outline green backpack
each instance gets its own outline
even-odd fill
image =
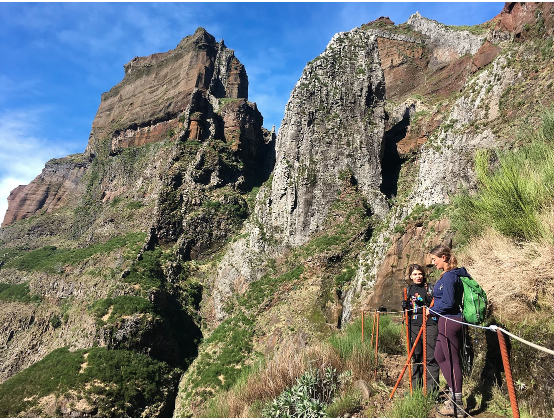
[[[485,292],[475,280],[469,277],[460,276],[464,291],[463,296],[462,311],[462,315],[465,321],[472,324],[482,324],[484,321],[486,316],[488,299]]]

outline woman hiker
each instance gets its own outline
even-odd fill
[[[470,276],[464,267],[458,268],[456,259],[448,246],[440,245],[430,251],[431,261],[437,269],[444,271],[433,288],[434,304],[431,309],[430,315],[440,314],[438,324],[438,338],[435,350],[435,357],[450,389],[450,397],[439,411],[441,415],[460,417],[465,417],[466,413],[463,408],[462,395],[462,374],[459,351],[462,343],[463,325],[458,322],[462,320],[461,308],[463,295],[463,286],[458,276]]]
[[[417,264],[411,264],[408,269],[409,278],[413,282],[406,290],[407,300],[403,300],[402,305],[403,309],[408,310],[409,317],[408,318],[411,345],[412,347],[422,325],[424,315],[423,310],[423,306],[429,306],[432,301],[432,288],[427,283],[423,267]],[[426,335],[427,347],[426,351],[427,367],[427,389],[431,392],[438,388],[439,378],[439,366],[434,355],[438,332],[438,317],[434,315],[428,318],[426,325]],[[422,387],[424,370],[423,361],[423,354],[422,337],[416,346],[413,356],[412,388]]]

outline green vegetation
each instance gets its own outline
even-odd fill
[[[41,297],[38,295],[31,295],[29,287],[28,282],[24,283],[18,284],[9,285],[11,284],[0,283],[0,301],[16,301],[26,303],[38,303],[41,301]]]
[[[272,298],[281,285],[285,283],[290,283],[300,278],[300,276],[303,272],[305,268],[301,265],[298,265],[292,270],[276,278],[267,275],[262,277],[260,280],[252,282],[247,292],[242,296],[237,299],[240,306],[249,309],[258,308],[263,303],[265,299]]]
[[[335,277],[335,285],[338,289],[342,289],[342,287],[352,279],[355,275],[357,270],[356,267],[349,266],[345,266],[340,274]]]
[[[55,329],[61,326],[62,324],[62,322],[58,315],[54,315],[50,318],[50,322],[51,326]]]
[[[326,408],[342,384],[350,379],[351,372],[347,371],[343,374],[339,375],[337,370],[330,366],[323,373],[316,369],[310,369],[297,379],[297,384],[285,390],[267,406],[263,412],[264,417],[277,418],[288,418],[292,417],[303,418],[315,418],[326,417]]]
[[[132,315],[136,313],[143,313],[156,314],[156,310],[153,304],[146,299],[140,297],[124,295],[113,298],[108,298],[97,301],[91,306],[98,323],[102,325],[105,323],[112,323],[123,316]],[[110,315],[104,322],[102,318],[109,313]]]
[[[221,107],[225,106],[230,103],[235,101],[239,99],[233,98],[219,98],[219,106]]]
[[[362,408],[362,404],[363,400],[362,395],[360,391],[356,389],[350,389],[336,397],[331,404],[327,406],[326,411],[326,416],[332,418],[338,418],[343,417],[346,413],[350,414],[358,411]]]
[[[139,260],[134,262],[129,271],[129,274],[123,278],[123,281],[133,284],[137,284],[141,286],[143,290],[147,290],[151,288],[161,288],[165,281],[165,276],[161,264],[162,252],[159,247],[154,250],[144,252]]]
[[[394,233],[405,234],[407,226],[423,226],[429,223],[430,221],[439,220],[447,216],[448,206],[443,204],[434,204],[426,208],[423,204],[418,203],[414,207],[408,216],[407,216],[399,223],[394,227]]]
[[[444,25],[451,29],[457,31],[466,31],[472,34],[477,36],[482,35],[486,33],[494,26],[495,22],[490,21],[482,24],[474,25],[471,26],[467,25],[461,25],[457,26],[455,25]]]
[[[141,202],[137,201],[130,201],[126,206],[126,208],[131,210],[135,210],[139,209],[143,207],[143,205]]]
[[[172,386],[175,379],[170,367],[166,363],[153,360],[144,355],[124,350],[108,350],[104,348],[85,349],[71,352],[65,347],[53,351],[43,359],[9,379],[0,385],[0,417],[17,417],[19,413],[37,405],[39,399],[50,394],[72,398],[66,391],[72,390],[76,393],[75,399],[85,398],[91,405],[98,405],[98,416],[103,417],[140,417],[146,406],[163,403],[166,397],[164,390]],[[86,360],[86,368],[81,367]]]
[[[530,141],[514,151],[497,151],[494,155],[494,159],[497,163],[491,168],[491,154],[487,151],[481,151],[476,154],[475,163],[479,186],[478,192],[473,195],[463,192],[455,197],[453,201],[456,209],[452,217],[453,228],[459,233],[461,243],[467,243],[471,237],[479,236],[487,227],[491,227],[503,235],[520,240],[546,240],[554,243],[549,223],[542,215],[544,211],[548,211],[554,198],[554,190],[551,186],[554,180],[554,150],[552,146],[554,139],[554,111],[550,110],[545,113],[542,126],[537,131],[525,133],[524,140]]]
[[[552,59],[554,56],[554,52],[552,48],[553,46],[553,40],[552,38],[548,38],[545,42],[545,43],[540,49],[541,54],[543,59],[546,60]]]
[[[365,351],[372,348],[371,343],[371,339],[372,321],[368,319],[364,326],[364,342],[361,341],[361,319],[356,319],[341,331],[333,335],[329,339],[331,345],[335,348],[342,359],[349,359],[355,351]],[[403,354],[405,349],[402,343],[402,339],[403,333],[402,328],[402,324],[394,322],[391,316],[381,315],[379,319],[379,336],[378,351],[389,354]],[[374,358],[374,353],[368,352],[368,358]]]
[[[138,252],[147,234],[140,232],[137,233],[130,233],[126,235],[113,238],[102,244],[95,244],[84,248],[76,249],[59,249],[54,246],[47,246],[28,252],[8,250],[5,260],[5,267],[9,267],[24,271],[34,271],[59,272],[66,265],[72,265],[87,259],[94,255],[108,253],[116,249],[128,246],[134,252]]]
[[[203,352],[198,359],[198,376],[193,380],[192,389],[197,389],[205,387],[214,390],[220,388],[226,390],[233,386],[241,374],[243,367],[243,363],[252,350],[252,343],[254,319],[246,316],[242,313],[226,320],[217,327],[205,342],[207,346],[213,344],[217,345],[217,350],[213,353]],[[206,391],[201,395],[204,397],[212,396],[213,392]]]
[[[437,393],[431,393],[424,395],[421,388],[417,388],[413,390],[413,396],[406,392],[405,396],[394,398],[394,404],[390,411],[385,414],[384,417],[401,418],[427,418],[430,412],[436,405],[435,399],[437,398]]]

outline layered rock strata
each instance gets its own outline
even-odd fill
[[[41,174],[28,185],[22,185],[13,190],[8,197],[8,209],[4,217],[2,227],[35,214],[40,210],[50,213],[69,204],[74,197],[75,192],[83,189],[80,182],[90,162],[81,155],[74,155],[59,159],[53,159],[47,162]]]
[[[272,143],[270,134],[262,129],[263,119],[254,105],[248,102],[248,78],[244,67],[222,40],[218,43],[203,28],[198,28],[194,34],[183,39],[174,50],[145,57],[136,57],[124,66],[125,74],[123,80],[102,96],[101,103],[93,122],[88,144],[84,156],[72,159],[66,158],[49,162],[42,173],[27,186],[20,186],[10,194],[8,210],[2,226],[6,226],[14,222],[36,214],[40,211],[51,212],[69,203],[78,203],[84,190],[79,183],[89,163],[99,154],[105,157],[106,153],[114,155],[129,147],[135,147],[168,139],[174,139],[203,141],[209,139],[228,137],[242,157],[257,159],[254,155],[271,155],[272,146],[267,150],[260,146],[254,146],[255,139],[261,139],[261,144]],[[216,113],[222,105],[219,101],[223,98],[228,101],[241,98],[241,108],[236,104],[226,108],[224,120]],[[264,164],[246,166],[253,176],[258,176],[259,166],[263,166],[265,174],[271,171],[272,159]],[[113,198],[113,192],[105,191],[101,197]]]
[[[199,27],[194,34],[183,39],[174,50],[145,57],[136,57],[124,66],[125,76],[122,81],[102,96],[101,103],[93,122],[87,152],[92,154],[97,153],[105,137],[111,138],[111,150],[134,146],[138,146],[163,139],[169,130],[177,127],[179,118],[194,101],[196,90],[220,98],[248,98],[248,80],[244,67],[222,41],[217,43],[214,37]]]

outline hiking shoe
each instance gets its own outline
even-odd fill
[[[454,397],[454,402],[450,399],[447,400],[439,411],[440,415],[459,418],[463,418],[468,416],[463,407],[462,394],[457,392]]]

